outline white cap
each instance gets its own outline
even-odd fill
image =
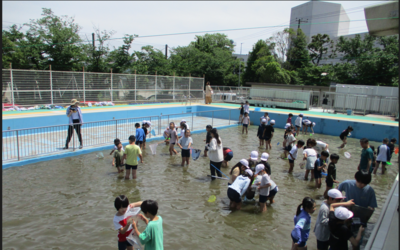
[[[341,199],[346,198],[346,197],[342,195],[342,193],[337,189],[330,189],[327,194],[328,194],[328,196],[334,199]]]
[[[271,124],[275,124],[275,120],[271,120],[270,123]]]
[[[251,176],[253,176],[253,172],[249,169],[246,169],[245,172],[249,174]]]
[[[240,159],[240,163],[246,167],[247,168],[249,168],[249,164],[247,160],[246,159],[242,159],[241,161]]]
[[[268,121],[266,119],[262,119],[261,122],[264,123]]]
[[[186,120],[184,119],[182,119],[181,122],[185,122],[186,124]]]
[[[290,127],[292,125],[290,123],[286,123],[285,127],[284,128],[286,129]]]
[[[265,166],[262,164],[258,164],[255,169],[255,173],[257,176],[257,174],[265,169]]]
[[[260,160],[263,161],[267,161],[269,157],[269,154],[265,152],[266,153],[262,153],[261,158]]]
[[[336,218],[340,220],[345,220],[349,219],[353,217],[353,212],[349,211],[347,208],[343,207],[339,207],[335,209],[334,213]]]
[[[252,160],[258,160],[258,152],[256,151],[252,151],[250,157]]]
[[[316,124],[315,122],[312,123],[314,127]]]
[[[150,121],[146,121],[145,124],[149,124],[147,125],[151,126],[151,122]]]
[[[303,116],[303,113],[300,113],[299,116]]]

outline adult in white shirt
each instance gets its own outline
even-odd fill
[[[213,91],[210,85],[210,81],[207,81],[206,86],[206,93],[205,104],[211,104],[212,101],[212,97]]]
[[[242,197],[246,192],[250,185],[250,184],[253,180],[253,173],[250,169],[246,169],[243,175],[239,175],[235,180],[228,188],[227,193],[228,197],[230,200],[230,208],[233,209],[240,210],[241,208],[242,201]]]
[[[246,101],[245,104],[244,106],[243,104],[244,112],[249,114],[250,110],[250,106],[248,101]]]
[[[223,147],[221,139],[218,134],[217,129],[213,128],[210,132],[212,138],[209,144],[206,146],[208,150],[208,156],[210,160],[210,166],[211,176],[212,180],[215,180],[215,173],[217,173],[218,177],[222,177],[221,170],[221,166],[224,159],[223,156]]]
[[[83,120],[81,110],[79,106],[78,107],[79,102],[75,99],[71,99],[71,105],[67,108],[66,113],[66,114],[69,119],[68,135],[67,138],[65,147],[62,149],[68,149],[68,145],[71,139],[73,134],[73,130],[75,129],[76,133],[77,133],[80,144],[80,149],[83,148],[83,142],[81,132],[81,127],[83,123]]]

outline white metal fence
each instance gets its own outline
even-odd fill
[[[74,98],[84,102],[112,102],[117,103],[136,102],[175,101],[185,99],[203,99],[204,78],[172,76],[142,75],[132,74],[97,73],[83,72],[72,72],[36,70],[2,69],[2,102],[15,106],[29,106],[43,104],[67,104]]]
[[[250,94],[250,87],[238,87],[224,86],[212,85],[213,92],[212,98],[213,102],[232,102],[239,103],[244,102],[249,98]]]

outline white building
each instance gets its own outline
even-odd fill
[[[293,7],[291,10],[290,27],[297,31],[299,24],[300,19],[300,27],[305,34],[311,41],[311,36],[318,34],[328,34],[330,38],[335,38],[335,37],[348,35],[350,22],[348,16],[345,11],[341,4],[313,0],[306,3]]]

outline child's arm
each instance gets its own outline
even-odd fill
[[[134,221],[133,222],[133,217],[129,218],[127,221],[127,225],[126,223],[125,227],[122,227],[118,230],[120,234],[125,234],[128,230],[128,229],[131,224],[133,225]]]
[[[143,159],[142,154],[139,154],[139,157],[141,161],[141,163],[143,163]]]
[[[190,137],[188,148],[190,148],[192,144],[192,139]]]
[[[139,207],[141,206],[142,202],[143,201],[137,201],[139,202],[130,203],[129,206],[130,208]]]
[[[180,139],[182,138],[180,138],[177,143],[178,146],[181,150],[182,148],[181,144],[180,144],[182,140]]]
[[[267,183],[267,184],[263,186],[259,186],[258,189],[259,190],[263,188],[267,188],[271,186],[271,183]],[[259,185],[261,184],[257,183],[256,186],[258,184]]]
[[[115,150],[114,148],[110,153],[111,156]]]
[[[140,234],[139,229],[138,231],[137,226],[134,220],[132,224],[133,228],[133,229],[135,233],[135,235],[139,236]]]
[[[330,205],[330,211],[334,212],[334,210],[336,207],[343,206],[352,206],[356,204],[352,201],[354,200],[352,199],[346,202],[334,203]]]
[[[274,135],[274,132],[271,132],[271,139],[270,137],[271,141]]]

